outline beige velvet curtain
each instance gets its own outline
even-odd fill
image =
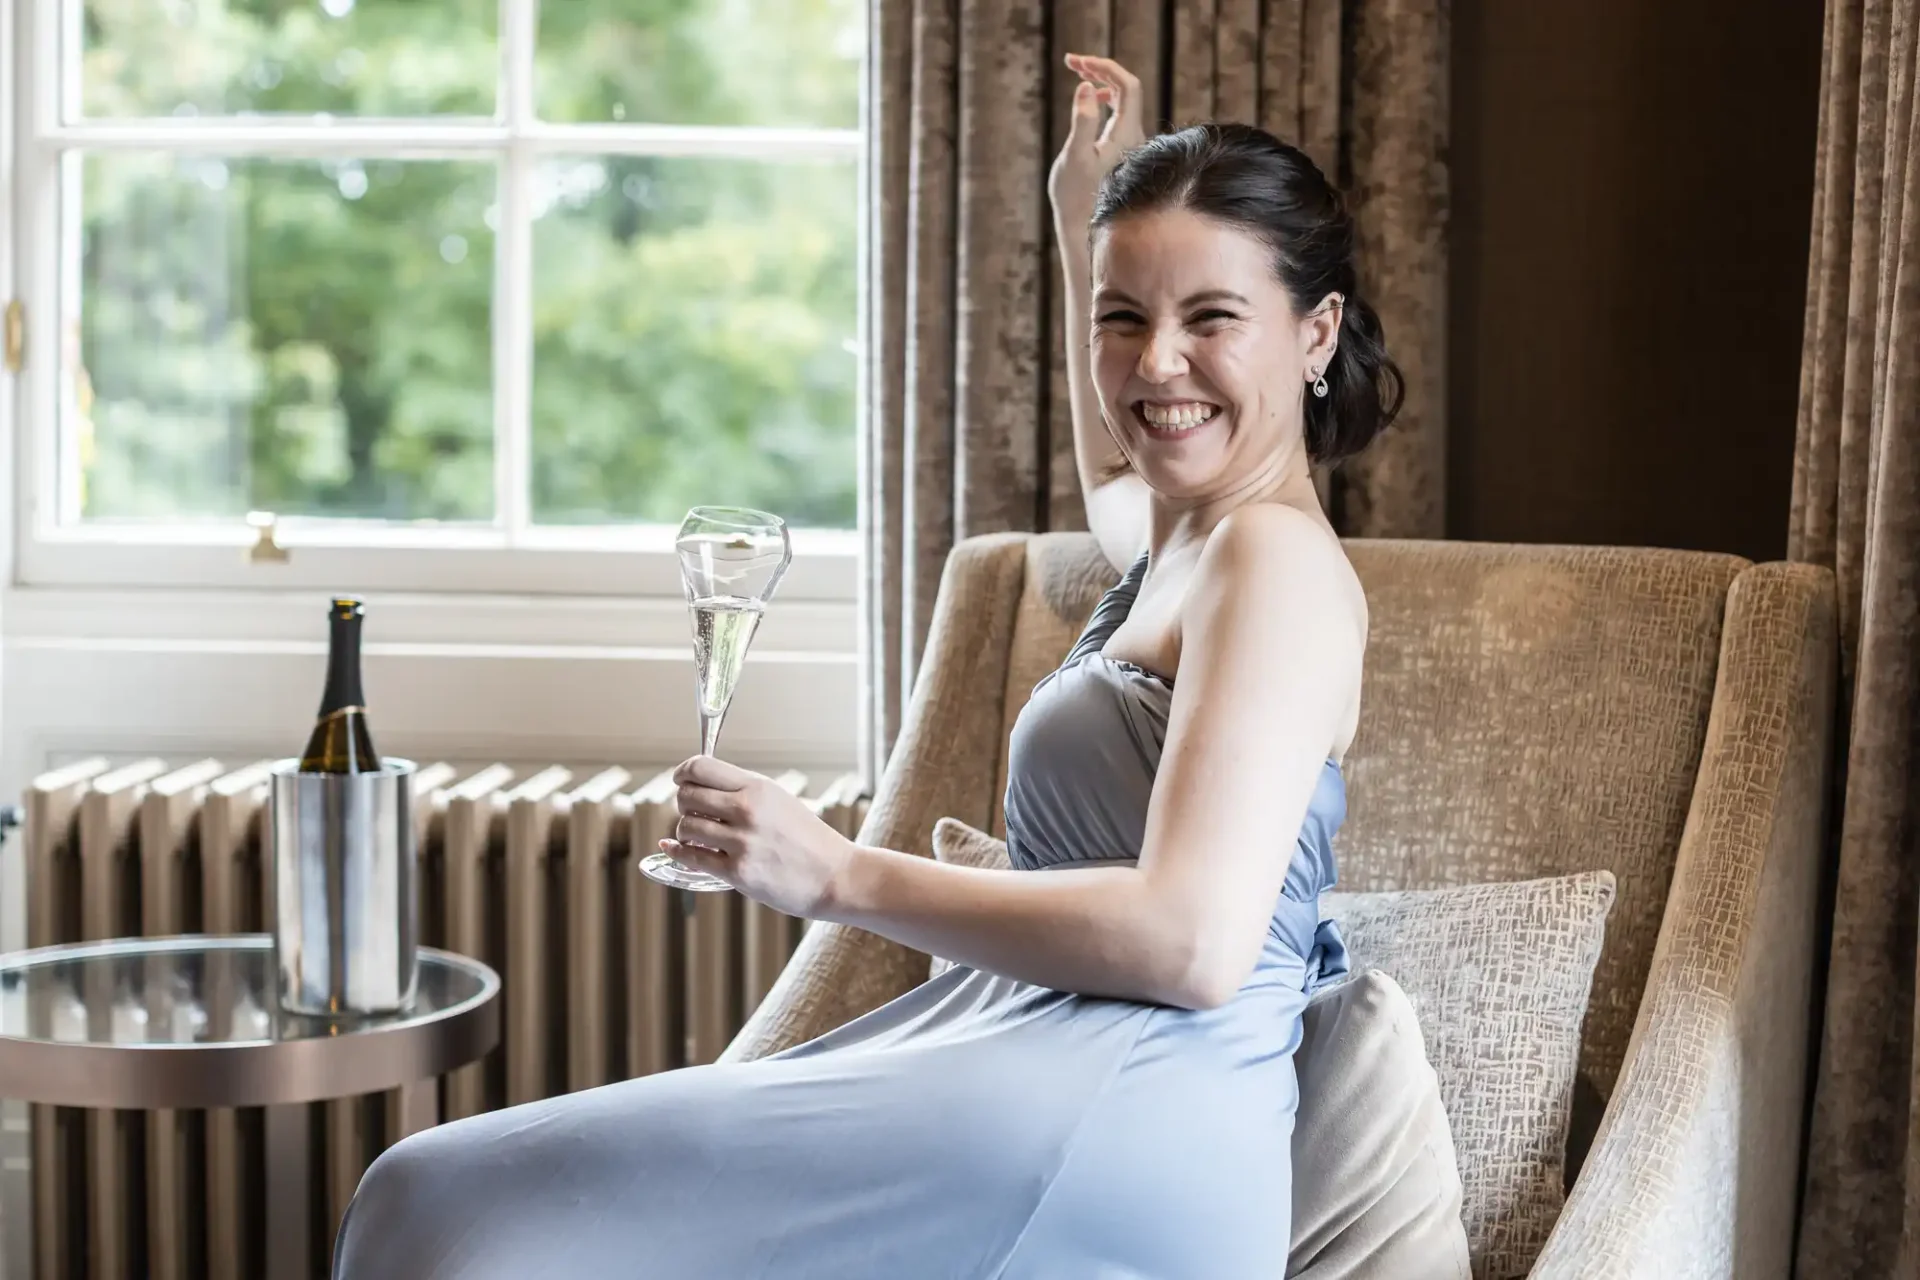
[[[1915,0],[1828,0],[1811,254],[1789,554],[1836,570],[1842,650],[1843,787],[1837,794],[1838,861],[1826,1008],[1812,1120],[1797,1274],[1812,1278],[1920,1276],[1920,1038],[1916,1038],[1916,920],[1920,918],[1920,115],[1914,85],[1920,61],[1920,3]]]
[[[1348,194],[1360,227],[1362,288],[1377,308],[1410,390],[1398,429],[1331,477],[1328,495],[1336,522],[1350,534],[1439,537],[1443,524],[1447,42],[1444,0],[873,0],[866,115],[866,368],[862,470],[866,548],[863,660],[870,705],[862,723],[865,763],[876,778],[901,722],[947,553],[958,539],[990,531],[1082,529],[1062,355],[1059,278],[1043,181],[1066,129],[1073,81],[1060,62],[1067,50],[1118,57],[1145,82],[1151,118],[1163,127],[1220,118],[1254,122],[1303,147]]]

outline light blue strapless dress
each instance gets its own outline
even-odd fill
[[[486,1114],[422,1132],[382,1154],[364,1177],[336,1243],[337,1280],[486,1280],[540,1276],[688,1280],[1242,1280],[1282,1274],[1289,1240],[1295,1052],[1310,991],[1347,968],[1337,932],[1317,920],[1317,895],[1334,881],[1332,840],[1345,815],[1343,779],[1329,760],[1294,846],[1259,966],[1235,1000],[1203,1012],[1065,993],[960,966],[831,1033],[759,1062],[691,1067]],[[1173,691],[1164,679],[1099,652],[1132,605],[1147,566],[1144,556],[1102,600],[1068,659],[1036,687],[1013,732],[1005,809],[1012,862],[1026,871],[1128,861],[1138,855]]]

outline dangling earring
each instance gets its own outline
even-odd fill
[[[1315,380],[1313,384],[1313,391],[1316,397],[1323,398],[1328,395],[1328,385],[1321,371],[1315,371]]]

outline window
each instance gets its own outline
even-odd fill
[[[20,4],[14,260],[28,337],[19,408],[17,575],[27,583],[332,586],[676,595],[666,537],[690,504],[729,501],[776,510],[797,530],[791,593],[822,600],[852,598],[855,496],[858,103],[864,34],[863,0],[51,0]],[[287,563],[241,555],[253,511],[274,512]]]

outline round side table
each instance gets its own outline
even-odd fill
[[[308,1275],[313,1256],[307,1103],[419,1086],[482,1057],[498,1043],[500,981],[487,965],[453,953],[421,948],[417,1000],[405,1014],[332,1020],[287,1014],[277,1008],[271,937],[264,934],[138,938],[46,947],[0,956],[0,1098],[93,1110],[84,1118],[89,1159],[89,1249],[106,1274],[125,1274],[132,1243],[126,1236],[123,1154],[112,1110],[266,1108],[266,1266],[272,1279]],[[158,1207],[149,1219],[150,1262],[156,1278],[172,1272],[184,1223]],[[67,1227],[57,1205],[35,1205],[35,1253],[59,1275]],[[35,1162],[54,1152],[50,1113],[36,1119]],[[408,1108],[432,1107],[431,1087],[408,1089]],[[402,1119],[407,1131],[424,1126],[416,1114]]]

